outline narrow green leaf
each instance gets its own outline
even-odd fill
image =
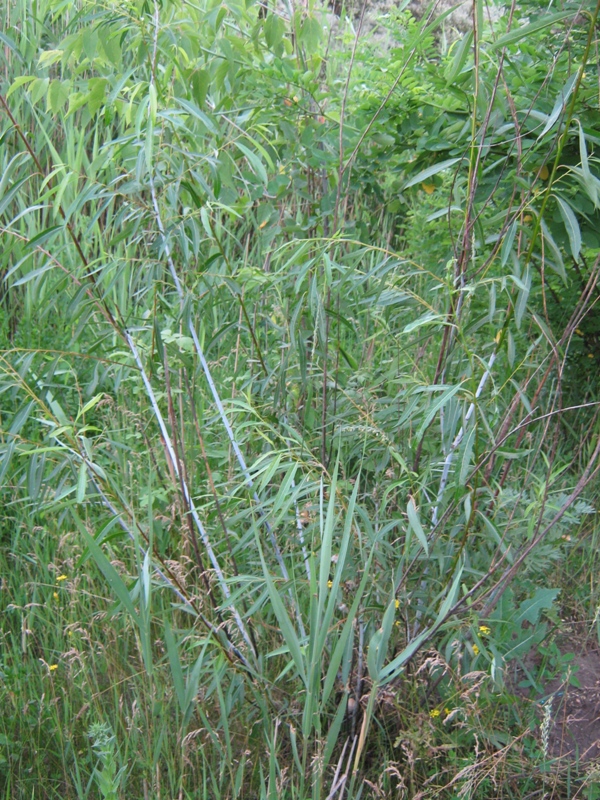
[[[408,188],[418,183],[424,182],[427,179],[449,168],[461,160],[461,158],[452,158],[439,163],[428,168],[420,172],[403,185],[402,189]]]
[[[518,226],[518,221],[515,219],[506,232],[502,245],[501,252],[501,264],[504,268],[510,255],[513,245]]]
[[[76,496],[76,502],[81,504],[84,501],[86,492],[87,484],[87,468],[85,462],[82,461],[79,468]]]
[[[462,383],[457,384],[457,385],[449,387],[445,387],[443,392],[440,397],[432,403],[416,435],[417,441],[421,438],[438,412],[453,396],[459,392],[462,387]]]
[[[472,424],[465,437],[462,449],[459,477],[459,485],[464,486],[471,468],[471,459],[476,436],[476,426]]]
[[[544,128],[538,137],[538,141],[542,139],[547,132],[550,131],[562,113],[566,105],[566,103],[574,87],[577,76],[577,72],[574,72],[574,74],[570,76],[555,102],[553,109],[548,118]]]
[[[588,155],[587,151],[586,140],[582,125],[580,123],[579,128],[579,140],[581,164],[584,181],[590,199],[596,208],[598,205],[598,193],[597,182],[592,175],[589,165]]]
[[[572,17],[574,12],[571,11],[549,14],[541,12],[540,17],[535,21],[520,27],[505,34],[487,47],[488,53],[516,43],[543,29],[551,26],[561,21]]]
[[[165,618],[164,620],[165,642],[167,649],[173,682],[176,694],[182,713],[185,714],[187,710],[187,699],[183,674],[177,646],[169,621]]]
[[[261,549],[260,556],[266,583],[273,610],[278,621],[281,630],[281,634],[288,648],[300,677],[304,684],[307,685],[307,678],[304,660],[296,632],[275,584],[269,572]]]
[[[565,283],[567,282],[567,276],[561,251],[552,236],[544,220],[542,218],[541,225],[541,230],[544,239],[551,249],[554,259],[554,263],[547,262],[555,272],[560,275]]]
[[[577,219],[570,205],[560,196],[556,196],[559,207],[560,213],[568,235],[572,255],[576,261],[579,257],[582,244],[581,233]]]
[[[181,98],[176,98],[176,102],[190,115],[200,121],[207,131],[214,134],[219,133],[215,125],[211,119],[193,103]]]
[[[407,507],[407,513],[410,526],[418,539],[425,552],[426,556],[429,556],[429,552],[427,538],[421,524],[414,499],[410,497]]]
[[[470,51],[471,44],[473,39],[473,32],[472,30],[465,34],[456,46],[456,50],[453,58],[444,71],[444,76],[447,86],[451,85],[461,73],[465,64]]]
[[[110,562],[96,541],[89,533],[75,510],[71,508],[71,513],[88,549],[114,594],[128,612],[134,622],[139,626],[140,620],[138,613],[134,606],[129,592],[127,588],[114,567]]]

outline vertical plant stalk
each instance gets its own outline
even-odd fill
[[[141,372],[147,394],[163,435],[167,457],[175,473],[182,483],[184,499],[203,541],[220,584],[221,590],[226,598],[230,597],[230,592],[205,530],[199,518],[186,483],[182,480],[173,448],[161,413],[135,344],[128,331],[120,324],[104,302],[99,300],[100,306],[112,328],[124,338]],[[16,131],[41,174],[44,174],[41,164],[34,151],[15,119],[3,95],[0,93],[0,102],[10,119]],[[81,261],[86,271],[86,278],[97,288],[95,277],[89,269],[89,265],[78,237],[69,221],[66,226]],[[253,653],[255,653],[251,640],[237,610],[233,607],[233,614],[241,634]],[[177,281],[178,291],[182,298],[183,293],[175,272],[173,263],[169,255],[171,271]],[[59,204],[58,211],[65,220],[64,209]],[[156,196],[153,190],[153,200],[156,201]],[[161,232],[164,239],[164,227]]]
[[[190,317],[187,321],[187,327],[193,342],[194,348],[200,363],[223,425],[247,485],[253,493],[253,498],[260,509],[262,505],[257,493],[254,489],[254,484],[239,445],[236,439],[208,365],[195,328]],[[185,295],[172,258],[158,204],[154,181],[151,175],[150,184],[155,220],[162,238],[168,265],[183,310]],[[285,565],[282,554],[270,525],[262,510],[259,511],[266,529],[284,580],[289,580],[289,574]]]
[[[262,505],[257,493],[241,450],[233,432],[207,362],[194,325],[189,316],[187,324],[194,346],[223,425],[226,431],[247,485],[253,493],[253,498],[260,509]],[[157,226],[162,239],[167,263],[183,310],[185,296],[182,284],[177,274],[159,207],[153,173],[149,166],[149,179],[153,211]],[[267,530],[274,553],[284,579],[289,581],[289,575],[273,531],[264,513],[260,511],[261,516]],[[153,62],[151,84],[154,88],[158,41],[159,14],[158,3],[154,1],[154,31]]]
[[[166,452],[174,472],[181,484],[184,499],[188,512],[191,516],[199,533],[214,570],[223,596],[228,600],[231,594],[222,571],[207,534],[200,519],[186,482],[182,474],[168,430],[155,397],[153,389],[147,376],[136,346],[129,332],[125,330],[125,337],[142,377],[143,382],[155,416],[159,425],[164,442]],[[254,654],[254,650],[251,640],[237,609],[232,605],[232,613],[242,637]]]

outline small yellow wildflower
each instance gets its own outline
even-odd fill
[[[441,713],[439,709],[434,709],[429,712],[429,715],[432,719],[435,718],[439,717]]]
[[[491,630],[489,626],[485,625],[480,625],[479,627],[479,631],[482,635],[486,636],[490,634]]]
[[[399,609],[400,605],[400,601],[397,599],[395,601],[395,608],[398,609]]]
[[[445,708],[444,711],[444,713],[447,717],[451,712],[451,710],[449,708]]]
[[[548,168],[545,164],[540,170],[539,173],[539,177],[543,180],[547,180],[549,176],[549,172]]]
[[[593,353],[588,353],[587,357],[593,359],[595,357]]]
[[[585,335],[583,331],[579,328],[576,328],[575,331],[576,334],[580,336],[584,336]]]
[[[53,594],[53,598],[56,600],[60,599],[59,598],[59,596],[58,592],[55,591]]]
[[[332,589],[333,583],[330,579],[327,583],[328,588]]]
[[[69,577],[61,573],[56,579],[57,582],[61,582],[67,580],[68,578]]]
[[[401,625],[400,621],[396,621],[395,624],[396,627],[401,627]]]
[[[474,644],[472,649],[475,656],[477,656],[478,655],[480,651],[478,646],[475,644]]]
[[[51,664],[50,666],[49,664],[49,669],[51,672],[57,670],[58,668],[58,664]]]
[[[422,183],[424,184],[421,184],[422,189],[426,192],[426,194],[430,195],[434,192],[436,187],[435,184],[426,183]]]

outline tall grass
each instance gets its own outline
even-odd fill
[[[528,720],[493,706],[510,661],[544,639],[559,589],[546,579],[592,511],[600,445],[594,396],[564,402],[564,373],[586,357],[570,345],[593,318],[599,263],[572,197],[578,180],[589,191],[588,219],[598,206],[593,134],[582,123],[597,14],[569,8],[520,29],[515,7],[490,29],[476,1],[473,30],[442,53],[437,38],[448,17],[392,15],[386,41],[394,60],[391,80],[349,19],[331,27],[319,9],[270,9],[242,4],[40,2],[7,5],[4,31],[0,205],[2,217],[3,348],[0,354],[3,601],[1,769],[5,797],[349,798],[478,792],[492,797],[486,764],[504,764],[506,786],[527,763],[533,790],[544,784],[535,744],[523,745]],[[427,89],[473,100],[455,141],[420,150],[419,83]],[[528,42],[554,54],[555,75],[540,75],[532,107],[515,107],[513,84],[529,65]],[[570,298],[559,321],[547,309],[564,286]],[[504,718],[504,733],[490,732],[486,710]],[[404,132],[392,127],[394,103],[406,112]]]

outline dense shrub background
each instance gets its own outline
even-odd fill
[[[492,9],[475,0],[466,32],[434,8],[417,20],[404,4],[383,13],[232,2],[7,2],[2,26],[0,424],[1,530],[0,785],[6,797],[194,798],[529,797],[547,790],[596,797],[590,765],[553,759],[547,686],[574,679],[568,653],[597,640],[596,533],[598,426],[599,115],[597,33],[599,6],[528,1]]]

